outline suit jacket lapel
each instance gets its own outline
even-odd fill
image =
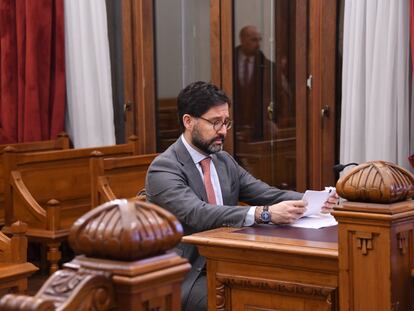
[[[188,179],[188,183],[192,185],[191,187],[193,190],[203,201],[208,202],[207,196],[203,181],[198,170],[189,153],[181,140],[181,136],[175,143],[175,149],[178,161],[183,165],[183,169]]]
[[[232,204],[231,195],[231,185],[229,177],[227,173],[227,169],[224,162],[219,160],[216,154],[212,154],[214,155],[211,155],[212,159],[217,171],[219,179],[221,191],[222,193],[223,203],[224,205],[228,205]]]

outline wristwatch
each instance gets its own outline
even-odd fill
[[[265,205],[264,207],[263,205],[263,209],[260,215],[260,220],[261,222],[266,224],[270,222],[271,220],[271,213],[269,211],[269,206]]]

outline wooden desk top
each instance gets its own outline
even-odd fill
[[[268,252],[280,252],[296,254],[311,255],[333,258],[338,258],[338,247],[337,238],[338,240],[337,226],[319,229],[311,229],[299,228],[288,226],[262,225],[256,225],[252,227],[236,228],[220,228],[183,237],[183,242],[193,244],[199,246],[225,247],[231,249],[237,249],[264,250]]]

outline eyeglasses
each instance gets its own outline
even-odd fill
[[[230,119],[225,119],[224,121],[218,120],[214,121],[214,122],[202,117],[197,117],[208,122],[213,125],[213,129],[218,132],[219,131],[221,130],[223,126],[225,126],[227,130],[231,129],[233,121]]]

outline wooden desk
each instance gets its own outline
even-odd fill
[[[208,298],[209,310],[338,310],[338,235],[336,226],[317,230],[290,227],[286,226],[257,225],[253,227],[239,228],[222,228],[183,237],[183,241],[198,246],[199,252],[207,259]]]

